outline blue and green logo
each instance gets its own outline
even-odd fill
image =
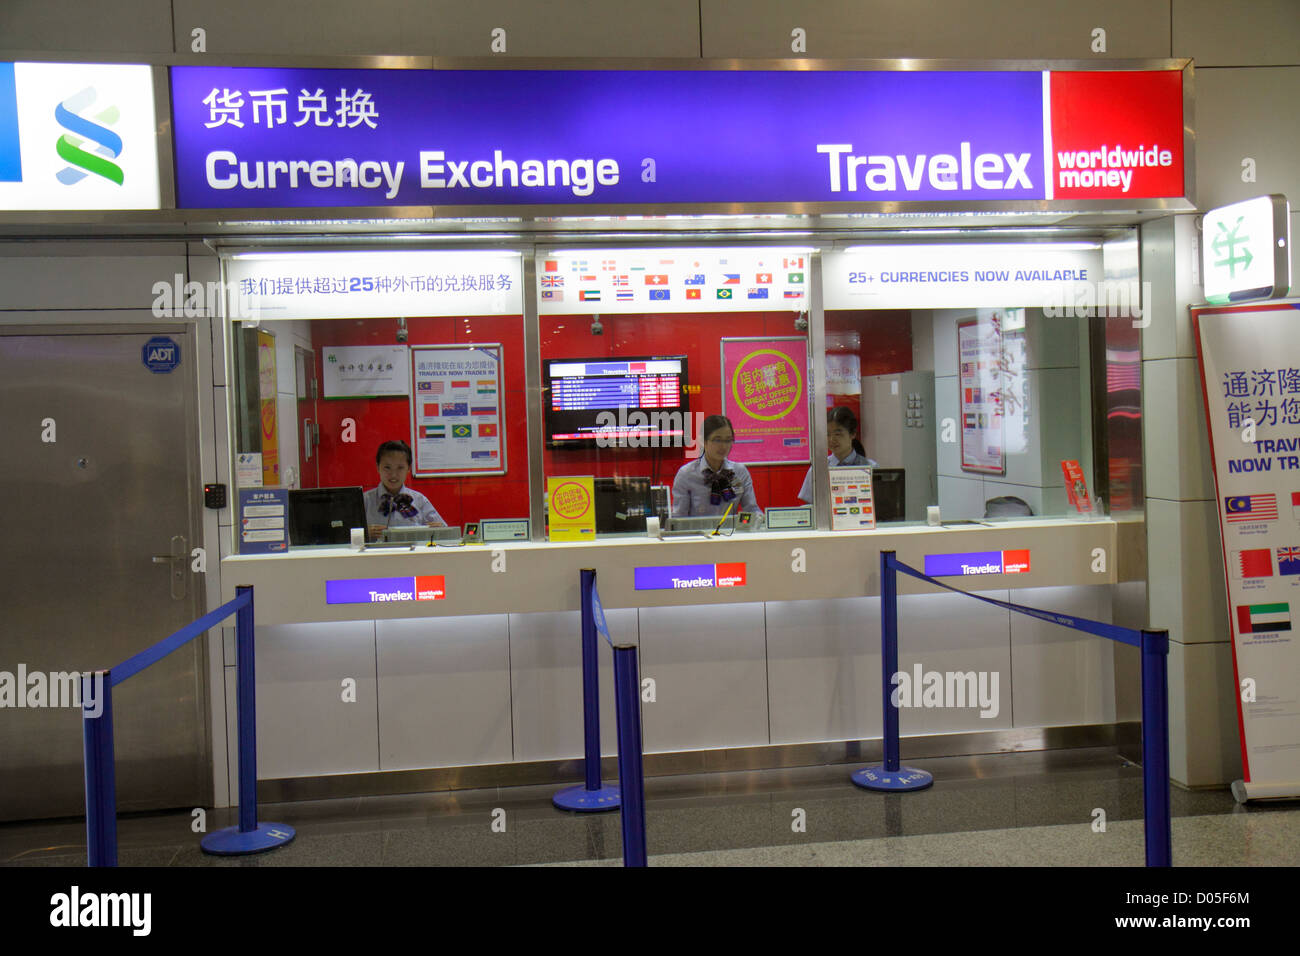
[[[22,176],[14,63],[10,62],[0,62],[0,182],[21,182]]]
[[[120,118],[118,108],[112,104],[89,117],[85,115],[98,98],[94,87],[88,87],[66,99],[55,108],[55,119],[67,132],[58,137],[55,146],[57,154],[69,164],[56,173],[56,178],[65,185],[72,185],[92,174],[119,184],[123,184],[123,173],[121,167],[111,161],[121,155],[123,145],[121,137],[108,128]]]

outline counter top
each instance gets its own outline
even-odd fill
[[[294,550],[286,554],[229,556],[222,561],[223,599],[233,598],[236,585],[254,585],[258,624],[576,610],[580,569],[596,568],[601,599],[606,608],[670,606],[841,598],[878,594],[878,552],[893,549],[905,563],[922,569],[926,555],[1028,549],[1029,569],[1018,573],[990,573],[946,579],[973,590],[1107,584],[1126,579],[1131,562],[1119,558],[1144,540],[1141,517],[1136,520],[1086,519],[1019,519],[958,526],[894,525],[871,531],[739,532],[729,537],[673,537],[624,536],[587,542],[515,542],[449,547],[355,551],[345,547]],[[635,568],[743,563],[743,582],[732,586],[704,586],[638,590],[634,585]],[[376,603],[326,603],[326,582],[424,577],[420,592],[431,599],[400,598]],[[933,591],[933,586],[900,575],[899,594]]]

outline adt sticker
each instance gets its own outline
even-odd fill
[[[153,373],[171,373],[180,363],[180,352],[179,345],[169,337],[163,336],[155,336],[148,340],[142,350],[142,363]]]

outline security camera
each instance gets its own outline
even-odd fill
[[[794,323],[795,330],[801,332],[807,331],[809,326],[808,318],[806,313],[801,312],[796,315]]]
[[[399,320],[399,325],[396,334],[396,339],[397,343],[402,344],[408,342],[408,331],[405,318],[401,317]]]
[[[598,336],[603,335],[604,328],[600,320],[599,315],[594,315],[593,318],[590,330],[593,336]]]

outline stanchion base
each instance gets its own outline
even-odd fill
[[[289,843],[295,838],[296,832],[294,828],[285,824],[275,823],[259,823],[255,830],[240,833],[238,826],[230,827],[211,833],[201,840],[201,847],[204,852],[214,855],[243,855],[261,852]]]
[[[599,812],[619,809],[621,805],[620,787],[612,785],[605,786],[597,790],[587,790],[584,784],[560,790],[552,798],[555,806],[561,809],[582,812]]]
[[[851,774],[851,781],[856,785],[865,789],[887,792],[903,792],[920,790],[930,787],[934,781],[932,774],[919,769],[903,766],[896,771],[886,771],[883,766],[863,768]]]

